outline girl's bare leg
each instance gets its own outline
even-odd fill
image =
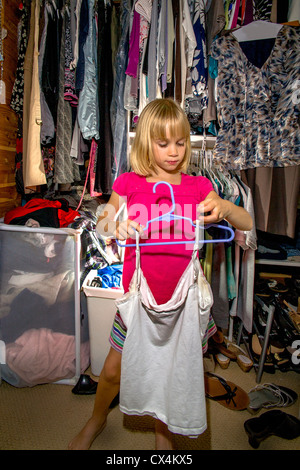
[[[172,434],[168,429],[168,428],[166,424],[158,420],[156,420],[155,427],[155,449],[158,450],[174,450],[174,448],[172,442]]]
[[[68,445],[68,449],[73,450],[88,450],[94,440],[102,431],[105,427],[110,404],[117,394],[118,394],[120,386],[121,364],[121,354],[112,348],[110,349],[103,368],[99,377],[95,400],[93,412],[91,417],[87,422],[78,435],[76,435]]]

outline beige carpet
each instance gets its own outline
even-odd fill
[[[0,450],[66,450],[69,441],[81,428],[91,413],[94,401],[94,395],[88,396],[79,396],[71,393],[72,386],[51,384],[36,386],[32,388],[16,388],[3,381],[0,390]],[[207,400],[207,429],[198,439],[190,439],[175,435],[175,443],[177,450],[251,450],[243,425],[246,420],[253,417],[247,410],[241,411],[232,411],[211,400]],[[110,413],[107,426],[93,443],[91,450],[154,450],[153,420],[149,417],[134,417],[124,416],[116,406]],[[236,363],[231,362],[229,369],[223,370],[217,365],[215,372],[243,388],[247,392],[256,385],[255,373],[254,369],[247,373],[243,372]],[[276,371],[275,375],[264,373],[262,377],[262,383],[271,382],[291,388],[300,395],[300,375],[294,372],[283,373]],[[275,436],[271,436],[262,442],[258,450],[300,450],[300,437],[289,441]],[[299,398],[297,403],[288,408],[282,410],[300,419]],[[262,410],[258,416],[267,410]]]

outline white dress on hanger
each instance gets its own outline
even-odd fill
[[[137,249],[137,263],[130,290],[123,298],[116,301],[121,316],[128,330],[122,356],[120,398],[120,410],[130,415],[150,415],[166,423],[171,432],[195,438],[207,428],[202,353],[202,342],[207,326],[212,300],[211,289],[203,274],[197,255],[197,249],[194,249],[190,263],[183,274],[170,300],[162,305],[157,305],[140,267],[140,255]]]

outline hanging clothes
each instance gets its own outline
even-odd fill
[[[157,56],[156,43],[158,27],[158,0],[153,0],[151,14],[151,25],[149,37],[148,68],[148,92],[149,102],[155,99],[157,95],[157,84],[156,61]]]
[[[250,232],[235,231],[234,242],[221,244],[208,244],[202,257],[202,265],[206,277],[210,282],[214,300],[211,312],[216,325],[221,328],[228,329],[230,318],[238,316],[243,322],[247,331],[251,332],[252,324],[253,300],[253,292],[255,268],[255,251],[257,247],[255,222]],[[254,207],[251,189],[242,182],[235,172],[226,171],[221,173],[209,156],[212,151],[204,150],[192,153],[192,160],[188,170],[189,174],[206,176],[212,183],[216,192],[221,197],[245,208],[251,215],[254,222]],[[211,238],[211,233],[205,235]]]
[[[217,96],[217,106],[220,129],[214,151],[215,162],[224,168],[238,170],[256,167],[272,167],[298,165],[300,161],[299,127],[298,123],[299,107],[297,100],[293,100],[292,88],[298,75],[300,57],[299,44],[299,31],[291,26],[282,26],[272,44],[268,44],[269,50],[264,49],[265,56],[260,64],[254,63],[254,58],[249,57],[249,52],[253,52],[255,43],[251,41],[250,47],[246,50],[243,43],[239,43],[232,33],[228,33],[214,41],[211,47],[211,56],[218,61]],[[260,42],[258,46],[262,50]]]
[[[300,3],[296,0],[289,0],[288,19],[289,22],[294,21],[299,21],[300,19]]]
[[[22,117],[23,111],[24,79],[24,63],[28,40],[29,28],[30,13],[30,9],[24,1],[22,12],[22,16],[20,22],[18,26],[18,59],[17,63],[16,76],[13,87],[12,92],[10,106],[20,117]]]
[[[195,6],[193,20],[193,27],[197,43],[194,54],[193,59],[193,63],[191,68],[192,84],[192,88],[194,95],[199,96],[206,94],[207,84],[207,69],[206,46],[206,34],[205,9],[205,5],[204,0],[195,2]],[[207,106],[207,102],[203,103],[203,109]]]
[[[209,67],[210,57],[210,50],[212,42],[217,35],[224,29],[225,25],[225,15],[224,4],[223,0],[215,0],[210,6],[206,15],[206,23],[207,37],[206,41],[207,51],[207,67]],[[215,84],[211,74],[208,72],[207,81],[207,88],[208,100],[207,107],[204,109],[204,113],[203,117],[205,125],[217,119],[216,110],[215,96],[214,92]]]
[[[192,22],[195,40],[192,64],[188,65],[186,77],[185,100],[185,111],[191,124],[192,119],[192,115],[196,114],[200,118],[204,109],[207,107],[207,68],[206,45],[205,22],[205,4],[204,0],[201,0],[194,3],[190,16]]]
[[[147,63],[148,43],[150,24],[142,15],[140,19],[141,24],[140,33],[140,53],[139,76],[139,83],[138,116],[149,101],[147,93],[147,67],[144,65]],[[171,33],[168,37],[168,41],[172,41],[171,37]],[[170,3],[171,0],[169,0],[169,5]]]
[[[54,182],[62,184],[76,181],[80,181],[80,176],[78,166],[73,161],[71,157],[72,129],[72,112],[70,102],[65,100],[64,94],[65,86],[65,55],[66,33],[66,25],[70,18],[68,12],[64,7],[63,12],[63,19],[61,40],[60,57],[59,82],[59,88],[57,112],[56,146]]]
[[[272,0],[256,0],[253,2],[254,10],[254,20],[259,20],[257,19],[269,21],[271,16],[272,6]]]
[[[78,104],[78,96],[76,92],[76,73],[74,68],[72,64],[74,63],[73,40],[72,42],[73,31],[75,19],[75,6],[73,1],[67,8],[67,16],[65,30],[65,66],[64,89],[64,99],[70,102],[70,105],[76,107]]]
[[[218,60],[218,71],[227,66],[227,72],[220,71],[217,78],[218,96],[218,110],[221,126],[214,153],[215,160],[226,168],[241,169],[243,181],[250,187],[253,195],[255,211],[256,229],[294,238],[299,188],[299,179],[298,170],[300,159],[299,140],[299,105],[296,96],[296,86],[299,68],[299,32],[297,28],[266,23],[266,25],[280,28],[276,38],[263,41],[238,42],[231,33],[218,39],[214,48],[215,56]],[[268,44],[270,56],[266,58],[267,49],[262,48],[262,44]],[[237,63],[232,75],[229,71],[233,64],[232,60]],[[257,45],[264,54],[261,59],[257,53]],[[256,54],[249,56],[249,48]],[[232,82],[234,87],[225,85]]]
[[[180,33],[180,42],[181,64],[181,89],[182,91],[181,106],[184,107],[186,96],[187,80],[188,76],[188,72],[191,68],[193,64],[194,53],[197,43],[190,13],[189,11],[187,2],[181,0],[180,4],[179,15],[180,26],[181,24]]]
[[[48,15],[47,28],[47,32],[45,40],[43,63],[41,75],[41,87],[55,123],[57,122],[57,109],[59,89],[59,65],[61,41],[62,17],[59,6],[55,9],[53,4],[49,5],[47,1],[45,6]]]
[[[124,105],[125,72],[127,64],[128,44],[128,36],[130,17],[130,6],[128,0],[124,0],[122,3],[121,22],[122,27],[120,43],[115,62],[115,78],[110,113],[111,111],[111,121],[113,132],[113,155],[114,159],[112,169],[112,177],[113,181],[123,172],[127,171],[127,136],[126,127],[127,117]]]
[[[98,0],[98,42],[97,46],[98,64],[98,72],[97,77],[99,92],[99,142],[96,163],[96,169],[94,190],[98,193],[110,194],[112,189],[113,142],[113,139],[110,112],[110,107],[112,99],[113,82],[111,38],[111,20],[112,10],[108,3],[103,0]]]
[[[91,144],[89,158],[89,164],[87,172],[89,174],[90,186],[90,193],[91,197],[98,197],[102,195],[102,193],[99,193],[95,191],[96,166],[98,159],[98,152],[99,148],[97,142],[93,139]]]
[[[97,50],[96,23],[94,10],[95,0],[88,0],[88,34],[83,48],[84,54],[84,76],[83,87],[79,94],[78,113],[78,121],[83,137],[89,140],[93,138],[97,140],[99,139],[99,102],[98,85],[97,68],[98,64],[97,55]]]
[[[164,93],[167,87],[167,71],[168,49],[167,50],[168,43],[167,39],[168,33],[168,1],[162,3],[159,21],[158,37],[157,52],[158,50],[157,59],[157,64],[158,78],[162,94]]]
[[[253,226],[251,231],[244,232],[236,229],[235,236],[235,268],[234,268],[236,280],[237,296],[233,301],[230,310],[230,316],[238,316],[242,321],[245,328],[249,333],[252,331],[253,319],[253,298],[255,271],[255,251],[257,248],[257,242],[253,202],[251,190],[239,180],[238,183],[242,197],[244,206],[251,216],[253,221]]]
[[[40,90],[38,66],[38,54],[39,26],[40,4],[39,0],[32,0],[31,7],[30,28],[30,32],[24,62],[24,92],[23,115],[23,176],[25,192],[29,192],[31,187],[35,190],[36,186],[46,184],[46,179],[40,144],[42,119],[41,120]]]
[[[45,98],[42,87],[42,71],[45,49],[46,39],[48,24],[48,15],[47,8],[44,8],[44,26],[40,42],[39,55],[38,63],[39,71],[40,93],[41,117],[42,121],[41,132],[41,145],[46,145],[52,142],[54,138],[55,134],[55,127],[53,117],[51,113],[48,105]],[[46,172],[46,176],[48,180],[48,177]]]
[[[139,69],[140,53],[139,49],[141,28],[141,18],[138,12],[133,8],[132,9],[130,17],[129,39],[129,43],[127,67],[125,71],[126,77],[125,81],[124,98],[124,106],[127,111],[132,111],[134,115],[138,113],[138,97],[139,79],[140,81],[139,73]]]
[[[254,168],[241,171],[241,179],[251,189],[253,196],[255,211],[255,221],[257,230],[283,236],[294,238],[295,236],[297,213],[298,201],[300,189],[300,165],[295,166],[272,168]]]

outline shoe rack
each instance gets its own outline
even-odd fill
[[[270,350],[270,336],[273,328],[276,300],[271,302],[267,294],[265,296],[254,292],[254,300],[261,308],[264,314],[265,322],[264,332],[260,329],[254,314],[253,321],[253,334],[257,335],[261,346],[261,353],[258,362],[254,360],[252,348],[250,343],[251,339],[246,333],[242,324],[240,325],[237,342],[239,345],[242,341],[247,348],[249,355],[253,360],[256,371],[256,382],[260,383],[266,365],[268,361],[266,360]],[[282,282],[288,284],[293,276],[299,279],[299,273],[300,263],[293,261],[265,259],[258,259],[256,262],[256,276],[260,276],[266,283],[271,280]],[[300,307],[299,303],[300,297],[298,297],[298,305],[295,306],[297,313],[284,299],[284,292],[278,291],[277,296],[282,296],[283,302],[290,312],[293,312],[298,319],[300,312]],[[296,332],[295,338],[300,340],[300,332],[297,326],[294,331]],[[267,270],[269,273],[260,272]],[[282,317],[284,312],[281,311]],[[276,368],[274,365],[274,373]]]

